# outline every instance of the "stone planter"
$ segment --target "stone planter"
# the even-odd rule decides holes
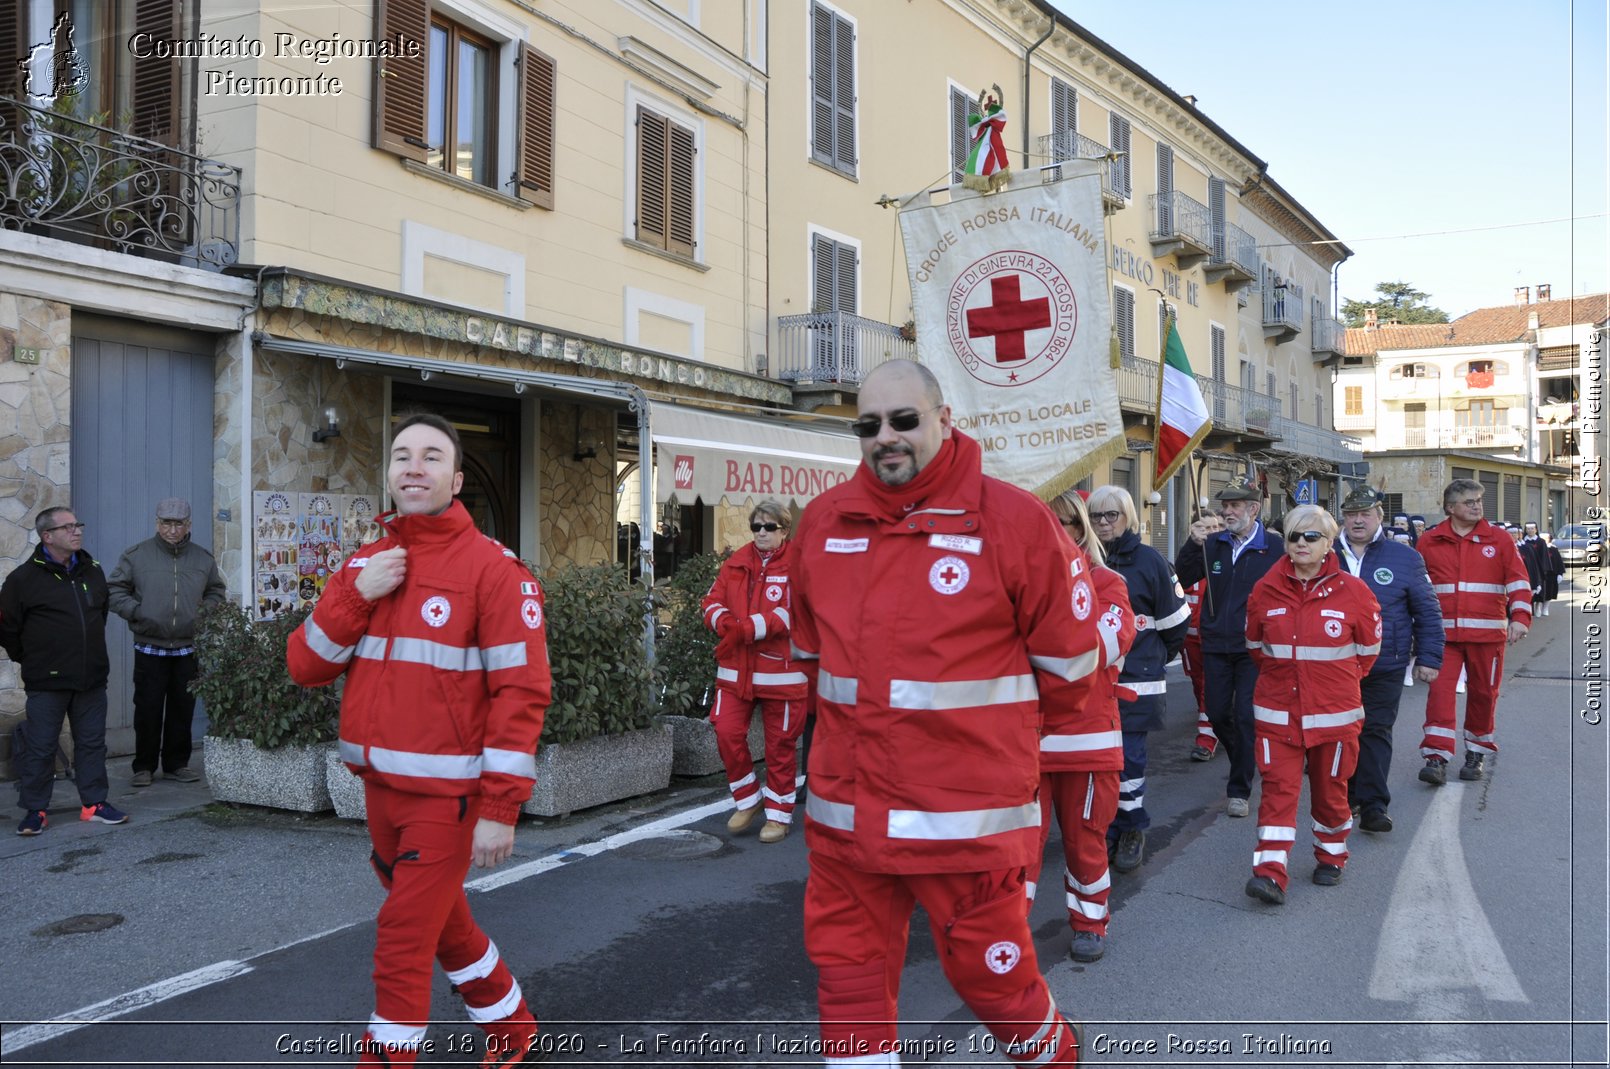
[[[550,817],[668,788],[672,769],[672,728],[661,722],[649,728],[619,735],[597,737],[573,743],[540,747],[537,756],[536,784],[531,798],[521,810],[526,814]]]
[[[673,757],[672,774],[677,776],[699,777],[722,771],[723,766],[718,750],[714,728],[707,719],[673,715],[664,717],[665,723],[671,726],[673,741]],[[758,761],[764,758],[764,739],[762,719],[757,715],[752,718],[748,739],[752,759]]]
[[[331,802],[338,817],[345,819],[366,820],[366,807],[363,781],[350,771],[340,756],[338,747],[326,752],[326,784]]]
[[[275,750],[262,750],[249,741],[206,736],[204,740],[206,780],[214,799],[310,813],[329,811],[333,805],[327,785],[326,754],[332,747],[328,744],[283,747]]]

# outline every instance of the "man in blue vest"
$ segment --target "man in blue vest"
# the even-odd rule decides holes
[[[1224,530],[1212,534],[1201,519],[1192,524],[1189,537],[1174,563],[1179,581],[1187,588],[1205,577],[1207,581],[1202,597],[1199,628],[1202,642],[1207,715],[1230,760],[1226,811],[1230,817],[1248,817],[1254,764],[1253,693],[1259,671],[1246,645],[1246,604],[1252,588],[1283,555],[1280,539],[1269,536],[1259,518],[1263,495],[1253,484],[1238,482],[1225,486],[1216,496],[1223,510]]]

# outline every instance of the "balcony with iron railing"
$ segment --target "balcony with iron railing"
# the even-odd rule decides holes
[[[1284,417],[1276,417],[1276,427],[1282,451],[1310,456],[1338,464],[1362,462],[1363,456],[1362,442],[1356,437]]]
[[[1181,270],[1187,269],[1210,256],[1213,250],[1210,213],[1206,206],[1178,190],[1165,194],[1148,194],[1148,203],[1154,225],[1149,237],[1155,256],[1174,255]]]
[[[1402,434],[1402,448],[1413,449],[1433,448],[1438,449],[1513,449],[1526,446],[1525,432],[1518,426],[1493,425],[1458,427],[1447,430],[1432,430],[1422,427],[1404,427]]]
[[[1240,290],[1257,279],[1259,272],[1259,261],[1256,241],[1252,235],[1231,223],[1225,222],[1222,234],[1213,234],[1213,252],[1204,268],[1204,279],[1211,284],[1224,281],[1232,292]]]
[[[1265,339],[1273,338],[1280,342],[1288,341],[1302,331],[1306,302],[1303,289],[1299,284],[1291,282],[1276,282],[1271,284],[1267,280],[1262,292],[1263,313],[1262,317]]]
[[[0,227],[195,268],[218,271],[238,261],[241,169],[155,142],[0,96]]]
[[[1071,130],[1039,136],[1038,144],[1041,157],[1049,164],[1079,159],[1088,160],[1109,160],[1109,166],[1102,168],[1100,174],[1104,214],[1109,214],[1124,207],[1126,203],[1126,197],[1115,189],[1110,148],[1096,141]]]
[[[1345,355],[1345,340],[1346,324],[1330,316],[1314,315],[1312,325],[1311,351],[1316,359],[1323,360]]]
[[[915,341],[906,337],[900,328],[845,312],[817,312],[778,318],[778,356],[776,374],[778,378],[798,384],[830,383],[857,387],[872,369],[889,359],[916,359]]]

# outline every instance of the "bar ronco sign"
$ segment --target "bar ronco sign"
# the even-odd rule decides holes
[[[744,461],[728,458],[723,463],[724,495],[734,494],[806,499],[848,480],[855,470],[803,465],[778,464],[760,461]]]

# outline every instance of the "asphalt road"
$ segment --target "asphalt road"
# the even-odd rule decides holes
[[[1391,834],[1353,833],[1346,877],[1337,888],[1314,887],[1300,835],[1287,905],[1274,909],[1243,896],[1257,823],[1223,814],[1224,760],[1189,762],[1195,715],[1182,676],[1172,689],[1167,729],[1153,737],[1147,801],[1155,822],[1141,870],[1115,878],[1108,955],[1089,967],[1070,962],[1060,894],[1044,893],[1032,913],[1038,953],[1061,1008],[1085,1025],[1089,1062],[1128,1065],[1606,1065],[1606,731],[1582,716],[1592,702],[1585,674],[1604,680],[1602,619],[1575,588],[1508,658],[1498,724],[1501,749],[1484,781],[1432,789],[1415,781],[1425,686],[1406,690],[1396,734]],[[367,841],[359,825],[197,805],[196,789],[162,783],[138,794],[119,784],[137,820],[125,828],[78,825],[66,809],[45,835],[0,848],[12,923],[0,932],[0,1056],[6,1065],[342,1065],[371,1008],[369,962],[379,890],[366,867]],[[716,777],[633,803],[520,827],[515,859],[471,889],[474,911],[512,965],[544,1024],[556,1064],[763,1066],[815,1063],[815,973],[803,955],[800,908],[807,862],[802,835],[773,846],[725,835],[724,790]],[[916,917],[900,1001],[906,1064],[1003,1064],[990,1039],[944,983],[922,915]],[[439,975],[427,1063],[473,1062],[473,1031]],[[100,931],[62,931],[63,921],[99,917]],[[1054,891],[1060,845],[1052,839],[1045,873]]]

